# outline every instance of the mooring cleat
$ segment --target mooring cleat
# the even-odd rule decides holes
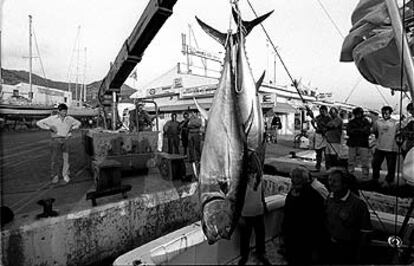
[[[37,220],[38,219],[42,218],[53,217],[58,216],[58,212],[54,211],[53,208],[53,202],[56,200],[53,198],[49,198],[45,199],[41,199],[36,203],[42,206],[43,206],[43,213],[36,215]]]

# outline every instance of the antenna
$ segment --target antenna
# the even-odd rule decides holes
[[[186,34],[182,33],[181,35],[182,43],[182,53],[186,56],[187,62],[187,73],[191,73],[192,71],[189,66],[193,67],[193,62],[192,64],[191,56],[195,56],[200,58],[203,65],[205,75],[206,77],[208,73],[207,60],[220,63],[220,65],[222,61],[221,59],[218,55],[200,49],[196,38],[193,30],[190,24],[188,24],[188,28],[189,33],[188,40],[188,45],[187,42],[187,38]],[[194,40],[195,46],[194,48],[191,44],[192,37]],[[210,70],[213,71],[215,70]]]

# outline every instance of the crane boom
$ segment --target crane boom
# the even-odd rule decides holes
[[[113,103],[113,93],[119,94],[122,85],[139,62],[141,61],[144,51],[168,18],[172,13],[172,8],[178,0],[150,0],[147,6],[143,12],[139,20],[129,37],[126,39],[114,61],[111,65],[109,71],[102,81],[98,91],[98,100],[101,106],[111,106]]]

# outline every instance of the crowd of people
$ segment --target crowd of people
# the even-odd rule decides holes
[[[285,200],[284,213],[281,230],[281,244],[278,251],[285,258],[289,265],[331,264],[358,264],[368,262],[365,253],[367,249],[372,229],[369,211],[365,203],[361,198],[355,184],[356,179],[344,167],[332,167],[329,171],[327,186],[323,184],[304,166],[299,166],[290,171],[291,188]],[[249,176],[245,198],[245,203],[242,210],[240,221],[240,258],[238,265],[244,265],[248,262],[251,232],[255,229],[256,257],[263,265],[271,265],[266,253],[265,244],[265,230],[264,215],[267,211],[264,199],[262,179]]]
[[[163,150],[171,154],[181,154],[188,157],[189,162],[199,162],[201,156],[202,128],[203,124],[199,112],[195,111],[186,111],[182,113],[183,121],[177,121],[178,113],[172,113],[170,120],[166,121],[162,128],[163,137],[166,141],[166,146]],[[129,111],[128,126],[130,132],[134,132],[151,130],[155,116],[151,116],[143,107],[143,103],[138,103],[134,110]]]
[[[171,154],[180,154],[180,141],[182,148],[182,154],[188,157],[188,161],[191,163],[200,161],[201,156],[202,127],[203,123],[199,113],[193,110],[190,117],[190,113],[186,111],[183,114],[183,120],[179,122],[177,120],[177,114],[175,113],[171,114],[171,119],[166,122],[163,127],[163,134],[167,141],[167,152]]]
[[[303,265],[308,264],[347,264],[364,263],[363,251],[366,246],[372,228],[368,209],[355,187],[355,178],[345,169],[341,167],[332,167],[329,171],[328,188],[315,179],[305,167],[299,167],[292,170],[290,174],[292,183],[292,187],[286,198],[282,228],[282,234],[284,246],[284,253],[289,264]]]
[[[393,109],[389,106],[382,107],[381,112],[381,117],[376,117],[364,115],[364,110],[359,107],[353,109],[351,114],[346,114],[346,112],[338,112],[337,108],[331,106],[330,110],[325,106],[319,107],[319,115],[313,118],[311,123],[315,129],[315,133],[313,139],[313,147],[316,152],[316,163],[315,168],[320,171],[323,158],[325,158],[325,168],[328,170],[333,167],[338,166],[344,167],[348,170],[350,174],[355,174],[355,169],[358,163],[361,163],[362,173],[362,178],[366,180],[370,179],[370,169],[372,169],[372,181],[383,186],[392,186],[394,182],[398,153],[404,157],[407,153],[414,145],[414,110],[413,103],[407,104],[408,117],[400,120],[392,118]],[[387,166],[387,173],[385,178],[385,182],[379,183],[380,171],[384,160],[386,160]],[[309,114],[313,117],[312,113]]]

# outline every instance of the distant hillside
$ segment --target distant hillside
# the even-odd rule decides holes
[[[29,83],[29,74],[27,71],[2,69],[2,77],[5,84],[11,85],[15,85],[19,83]],[[69,83],[57,81],[54,81],[49,79],[45,79],[35,74],[32,74],[32,83],[36,85],[48,87],[57,89],[67,91],[69,87]],[[87,96],[86,94],[87,103],[94,105],[98,104],[97,103],[97,94],[101,81],[96,81],[87,85]],[[133,101],[128,97],[132,94],[137,91],[125,84],[121,88],[121,102],[131,102]],[[75,89],[76,87],[74,83],[71,83],[70,86],[72,94],[72,98],[76,98]],[[79,88],[82,84],[77,84]]]

